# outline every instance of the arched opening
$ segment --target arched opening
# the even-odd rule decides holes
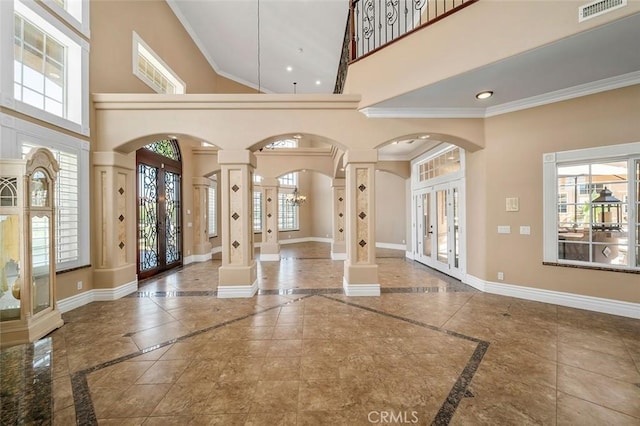
[[[182,193],[181,189],[182,167],[180,150],[176,139],[163,139],[148,144],[136,151],[137,183],[137,234],[138,238],[137,259],[137,272],[139,278],[145,278],[178,266],[182,265],[182,233],[181,228],[182,220],[181,213]]]

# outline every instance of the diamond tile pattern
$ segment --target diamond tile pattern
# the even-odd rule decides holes
[[[363,247],[367,244],[366,241],[362,240],[360,240],[359,244],[362,248]]]
[[[119,248],[122,249],[125,247],[124,241],[123,243],[122,240],[119,244]]]
[[[268,218],[271,218],[272,216],[271,212],[270,214],[269,212],[267,215]]]
[[[357,188],[362,192],[364,192],[366,190],[366,186],[363,184],[362,184]]]
[[[119,219],[120,222],[124,221],[125,217],[121,214],[118,219]]]
[[[267,233],[271,234],[269,233],[272,233],[272,231],[273,230],[269,229],[268,228]]]
[[[240,188],[236,185],[234,184],[232,188],[231,188],[233,192],[237,192]]]
[[[236,239],[232,244],[233,247],[237,249],[240,245],[240,244]]]
[[[360,212],[359,217],[362,219],[366,218],[367,215],[363,212]]]
[[[345,215],[343,213],[339,213],[339,217],[343,217]]]
[[[343,201],[343,198],[341,197],[337,199],[341,202]]]
[[[124,190],[121,186],[118,191],[120,195],[123,195],[125,191]]]
[[[236,220],[240,217],[235,211],[231,217],[235,220]]]

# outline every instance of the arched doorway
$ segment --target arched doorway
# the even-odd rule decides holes
[[[181,178],[182,168],[180,152],[177,141],[173,139],[165,139],[148,144],[136,152],[137,174],[137,231],[138,239],[137,262],[137,271],[139,279],[147,277],[182,264],[181,205]]]

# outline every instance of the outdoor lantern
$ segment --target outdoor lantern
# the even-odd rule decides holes
[[[603,230],[618,230],[621,226],[621,201],[612,195],[612,192],[605,187],[597,198],[592,201],[594,218],[593,228]]]

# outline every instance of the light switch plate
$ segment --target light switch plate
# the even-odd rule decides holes
[[[531,231],[530,226],[520,226],[520,234],[523,235],[530,235]]]
[[[510,226],[498,226],[498,233],[501,234],[510,234],[511,232]]]
[[[506,211],[509,212],[515,212],[519,211],[519,198],[515,197],[509,197],[511,198],[506,198]]]

